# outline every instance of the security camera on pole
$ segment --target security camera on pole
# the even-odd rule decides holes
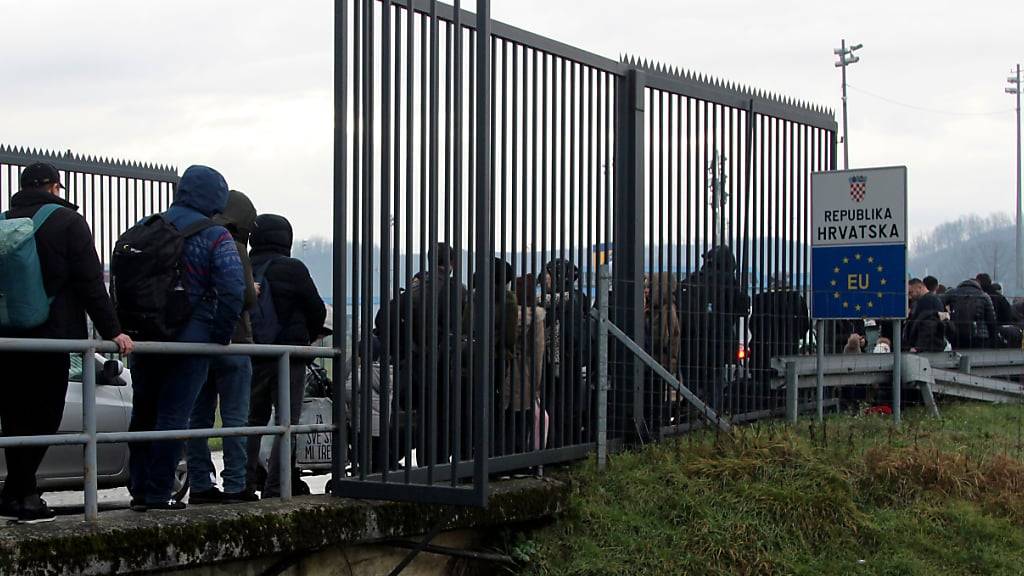
[[[842,39],[840,48],[834,49],[834,53],[839,57],[839,61],[834,66],[842,68],[842,93],[843,115],[843,132],[844,154],[844,169],[849,169],[849,155],[847,113],[847,90],[846,69],[848,65],[859,61],[859,57],[855,56],[854,52],[862,48],[863,44],[857,44],[847,48],[845,39]]]
[[[1020,97],[1022,78],[1020,65],[1018,64],[1015,70],[1015,75],[1007,78],[1010,87],[1005,88],[1005,92],[1016,96],[1016,127],[1017,131],[1016,168],[1016,214],[1015,218],[1016,226],[1016,282],[1018,294],[1024,287],[1024,257],[1022,237],[1022,228],[1021,217],[1022,207],[1021,184],[1021,129],[1020,106]]]

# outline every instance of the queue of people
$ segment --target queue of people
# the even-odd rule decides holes
[[[111,258],[111,284],[109,294],[90,228],[75,206],[61,198],[60,172],[50,164],[36,163],[22,170],[19,191],[12,198],[0,235],[32,250],[27,256],[3,262],[4,314],[0,314],[0,336],[22,338],[87,339],[87,314],[100,337],[116,342],[121,354],[130,357],[134,391],[129,431],[174,430],[212,427],[218,408],[224,427],[267,426],[277,383],[276,362],[239,356],[133,354],[136,340],[221,344],[252,343],[307,345],[323,335],[326,309],[304,264],[290,257],[292,228],[285,217],[258,213],[244,193],[231,190],[220,172],[205,166],[191,166],[182,174],[169,210],[143,219],[119,238]],[[57,433],[63,413],[71,355],[59,353],[0,353],[6,384],[0,388],[0,425],[6,437]],[[191,503],[245,502],[278,495],[277,475],[254,473],[261,437],[236,437],[224,439],[223,492],[215,487],[215,472],[205,438],[187,443]],[[183,441],[163,440],[129,443],[131,510],[182,510],[186,505],[171,498],[175,473],[186,446]],[[6,448],[7,475],[0,498],[0,518],[27,524],[52,521],[55,517],[36,486],[36,474],[47,447]],[[304,364],[296,361],[291,370],[292,419],[297,422],[305,384]],[[276,445],[270,460],[280,457]]]

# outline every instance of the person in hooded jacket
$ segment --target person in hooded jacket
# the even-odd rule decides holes
[[[714,409],[722,409],[726,379],[725,366],[735,363],[739,344],[738,323],[739,318],[745,316],[750,306],[750,298],[743,289],[738,277],[736,260],[730,248],[724,245],[712,248],[703,257],[704,262],[699,272],[693,275],[683,284],[679,310],[681,318],[683,336],[680,356],[685,370],[685,380],[699,385]]]
[[[991,348],[997,328],[995,311],[990,297],[985,293],[977,280],[969,279],[960,283],[957,288],[947,291],[941,298],[943,304],[950,312],[950,329],[946,335],[955,349],[980,348]]]
[[[791,287],[789,277],[773,277],[770,282],[770,289],[754,296],[752,300],[752,311],[750,321],[751,342],[750,347],[750,361],[759,383],[766,384],[771,371],[770,360],[773,356],[796,355],[799,351],[799,341],[805,338],[810,328],[810,321],[807,303],[803,295]]]
[[[177,342],[229,344],[241,314],[244,302],[245,282],[241,259],[232,235],[224,226],[215,224],[187,238],[184,243],[185,285],[193,313],[176,338]],[[210,356],[164,355],[135,356],[132,368],[134,394],[130,431],[187,429],[194,404],[206,380],[210,361]],[[130,491],[132,495],[132,509],[139,512],[150,510],[183,509],[185,504],[171,500],[173,480],[184,444],[180,439],[130,443]],[[179,181],[172,204],[163,216],[179,231],[201,220],[223,212],[227,204],[229,189],[223,176],[212,168],[196,165],[186,169]]]
[[[992,302],[996,318],[996,323],[1001,326],[1006,325],[1014,325],[1020,320],[1007,298],[995,287],[1000,285],[993,282],[991,276],[986,273],[979,273],[975,279],[979,284],[984,292],[988,295]]]
[[[103,281],[103,271],[88,224],[74,206],[59,196],[62,187],[58,170],[50,164],[36,163],[25,168],[20,177],[20,190],[11,198],[10,209],[4,216],[9,219],[33,217],[39,209],[49,205],[58,207],[35,233],[36,247],[46,293],[52,298],[47,321],[38,327],[22,331],[0,331],[0,336],[20,338],[84,339],[88,337],[86,314],[93,320],[94,327],[104,339],[117,341],[122,354],[130,353],[134,347],[131,338],[123,334]],[[4,436],[56,434],[63,415],[71,355],[64,353],[1,352],[0,358],[3,374],[0,378],[0,425]],[[36,473],[48,446],[5,448],[7,474],[0,497],[0,518],[25,523],[53,521],[55,514],[38,495]]]
[[[502,258],[496,256],[493,261],[492,284],[492,300],[493,334],[491,338],[491,375],[493,386],[492,419],[496,424],[507,423],[501,413],[507,406],[507,402],[502,396],[508,388],[507,383],[512,377],[512,359],[516,346],[518,325],[516,321],[518,308],[515,292],[511,288],[514,277],[512,266]],[[462,430],[472,430],[473,422],[473,405],[472,386],[462,385]],[[473,334],[473,305],[476,299],[471,296],[464,304],[462,317],[464,334]],[[495,454],[504,454],[510,451],[502,431],[497,433],[494,446]],[[482,282],[482,276],[478,270],[473,277],[474,293],[479,290]],[[471,457],[471,447],[468,442],[463,442],[461,457],[466,458]],[[466,361],[467,374],[462,382],[471,382],[475,373]]]
[[[252,369],[251,359],[247,356],[212,356],[207,379],[192,410],[190,428],[195,429],[213,428],[215,420],[215,412],[219,406],[223,428],[242,427],[248,424]],[[188,465],[190,489],[189,503],[198,504],[252,500],[254,495],[246,493],[246,437],[224,437],[223,442],[224,469],[222,473],[224,492],[219,491],[213,481],[215,471],[206,437],[188,441]],[[232,339],[232,343],[253,344],[252,329],[248,310],[256,304],[256,294],[248,251],[249,236],[257,215],[255,207],[246,195],[236,190],[230,190],[225,210],[213,218],[214,222],[223,226],[231,233],[240,257],[245,285],[244,306]]]
[[[281,215],[263,214],[256,218],[251,238],[251,263],[255,271],[266,265],[264,281],[270,285],[273,306],[281,328],[274,343],[281,345],[309,346],[320,332],[326,317],[326,307],[318,292],[307,267],[301,261],[291,257],[293,234],[291,223]],[[253,362],[253,373],[249,419],[249,426],[263,426],[268,424],[278,384],[277,359],[256,358]],[[301,415],[304,392],[306,361],[302,359],[293,359],[289,367],[290,411],[291,422],[297,423]],[[266,479],[261,492],[261,498],[280,496],[280,438],[276,436],[268,465]],[[251,497],[260,486],[259,454],[261,436],[252,436],[248,438],[247,477],[246,497]],[[308,493],[308,489],[298,476],[298,472],[292,466],[293,474],[292,486],[296,493]]]

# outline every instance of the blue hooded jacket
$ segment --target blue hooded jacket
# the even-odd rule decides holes
[[[234,241],[227,229],[219,225],[208,228],[186,240],[183,253],[186,269],[186,284],[193,310],[192,317],[177,338],[178,342],[211,342],[223,344],[229,343],[243,308],[245,284],[242,264]],[[208,218],[223,211],[228,200],[228,187],[222,175],[212,168],[195,164],[186,170],[180,179],[172,203],[165,216],[179,231],[203,218]]]

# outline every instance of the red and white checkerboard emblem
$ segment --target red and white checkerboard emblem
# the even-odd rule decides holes
[[[855,202],[859,203],[863,201],[866,193],[866,177],[860,176],[850,177],[850,193],[851,197]]]

